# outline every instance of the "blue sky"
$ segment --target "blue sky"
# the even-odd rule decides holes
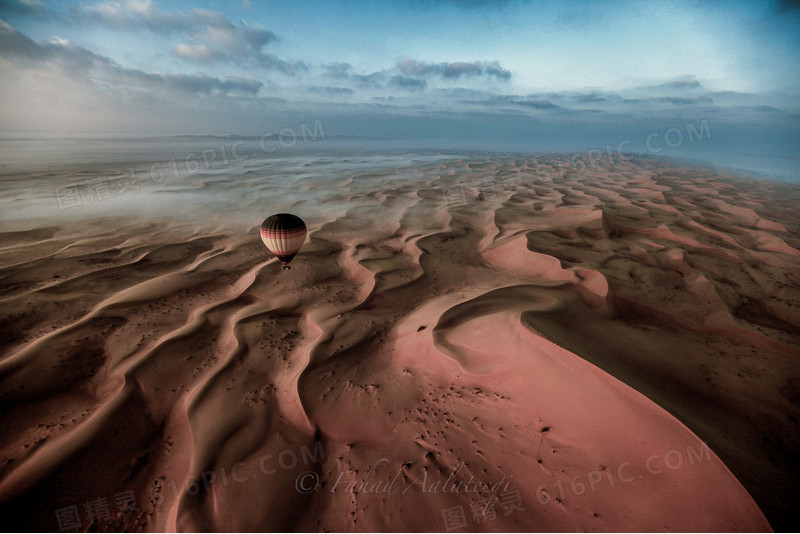
[[[588,137],[614,138],[704,119],[723,128],[745,130],[754,143],[769,144],[771,135],[780,135],[787,151],[796,149],[800,107],[800,5],[787,1],[746,2],[703,0],[639,1],[408,0],[368,1],[364,0],[201,2],[126,0],[91,2],[0,0],[0,129],[172,134],[259,134],[322,118],[329,134],[400,136],[456,136],[479,132],[489,136]]]

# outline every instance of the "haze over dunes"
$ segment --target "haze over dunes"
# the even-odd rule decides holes
[[[58,531],[58,511],[76,505],[81,530],[328,530],[761,531],[789,526],[799,478],[800,241],[799,187],[731,178],[700,167],[678,166],[650,158],[597,160],[553,155],[523,156],[482,154],[329,152],[243,161],[161,180],[141,179],[123,195],[116,189],[88,201],[94,177],[147,176],[152,162],[73,170],[68,178],[54,170],[2,176],[3,228],[0,244],[0,406],[0,505],[12,528]],[[308,224],[309,240],[285,273],[257,235],[262,217],[277,211],[296,213]],[[84,504],[106,498],[110,513],[89,523]],[[74,184],[81,205],[63,205],[76,198],[55,194],[65,184]]]

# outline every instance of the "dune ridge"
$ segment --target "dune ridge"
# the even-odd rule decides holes
[[[234,170],[235,187],[208,176],[187,177],[183,190],[207,189],[202,208],[151,223],[88,217],[78,227],[48,220],[42,228],[4,232],[0,252],[0,325],[6,334],[0,355],[0,400],[5,431],[0,443],[0,508],[23,530],[59,530],[57,511],[77,505],[80,524],[74,530],[325,530],[764,531],[790,524],[791,498],[798,489],[800,349],[800,219],[797,187],[733,179],[704,169],[676,167],[657,160],[593,161],[556,156],[400,157],[378,164],[379,158],[354,155],[246,165]],[[259,180],[260,172],[296,187],[288,208],[308,219],[309,239],[286,273],[257,236],[262,209],[250,194],[276,188]],[[109,515],[87,519],[86,502],[108,501]],[[209,206],[241,206],[227,218],[202,216]],[[461,491],[470,479],[491,486],[487,492]],[[136,509],[120,510],[121,493]]]

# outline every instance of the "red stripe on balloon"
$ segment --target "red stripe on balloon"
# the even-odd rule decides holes
[[[262,228],[260,232],[262,237],[269,238],[292,238],[301,236],[306,235],[307,231],[305,228],[288,230],[282,229],[268,229]]]

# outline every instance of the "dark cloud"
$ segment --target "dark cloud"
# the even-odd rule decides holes
[[[442,4],[451,4],[457,7],[470,9],[471,8],[504,8],[509,5],[517,3],[524,4],[530,3],[530,0],[411,0],[411,3],[414,4],[426,6]]]
[[[349,77],[355,84],[363,88],[379,88],[383,86],[389,76],[385,70],[364,75],[362,74],[353,74]]]
[[[579,102],[584,103],[590,103],[605,102],[609,100],[608,96],[602,94],[596,93],[589,94],[584,94],[580,95],[575,99]]]
[[[408,56],[402,56],[397,62],[397,67],[403,75],[412,76],[427,76],[433,73],[434,69],[433,65],[416,60]]]
[[[383,70],[365,74],[353,72],[352,66],[346,62],[332,62],[332,63],[320,65],[323,71],[320,77],[327,80],[335,80],[339,83],[348,81],[354,86],[363,89],[378,89],[385,88],[387,83],[391,83],[392,76],[396,74],[396,70]],[[409,86],[415,85],[411,82],[407,82],[403,80],[398,80],[395,85],[402,86],[405,84]]]
[[[442,76],[446,78],[458,78],[463,75],[471,76],[482,74],[482,68],[478,62],[471,63],[461,62],[456,62],[452,63],[447,63],[442,65],[441,72]]]
[[[489,106],[493,107],[502,106],[518,106],[526,108],[541,110],[548,110],[560,108],[548,100],[525,98],[515,95],[499,95],[482,100],[462,101],[462,102]]]
[[[221,94],[238,93],[255,95],[264,84],[259,81],[243,78],[228,78],[224,80],[201,73],[192,75],[184,74],[154,74],[132,69],[124,69],[119,73],[124,76],[154,85],[181,92],[195,94]]]
[[[407,56],[403,56],[397,62],[396,67],[403,76],[426,77],[436,75],[450,79],[457,79],[463,76],[485,76],[503,80],[511,79],[511,72],[501,67],[498,61],[451,62],[453,63],[444,62],[435,64],[419,61]]]
[[[464,62],[442,63],[436,66],[437,69],[444,78],[458,78],[463,75],[468,76],[477,76],[484,75],[506,80],[510,78],[512,74],[508,70],[501,68],[498,61],[488,62],[475,61],[471,63]]]
[[[204,94],[208,95],[237,93],[242,94],[256,95],[263,85],[260,81],[247,78],[230,78],[222,79],[202,73],[194,74],[172,74],[150,73],[134,69],[112,68],[113,80],[118,84],[134,82],[132,87],[143,89],[161,89],[173,93]]]
[[[472,100],[472,101],[489,98],[493,96],[492,93],[482,90],[478,90],[462,87],[455,87],[451,88],[446,88],[436,89],[434,92],[440,95],[444,98],[448,98],[452,100]]]
[[[396,75],[389,80],[389,85],[407,90],[414,91],[425,89],[427,82],[423,79],[401,75]]]
[[[324,77],[335,79],[345,79],[349,78],[350,74],[349,72],[352,68],[350,64],[345,62],[335,62],[321,66],[325,70]]]
[[[598,90],[592,90],[588,92],[565,91],[530,94],[527,96],[527,100],[540,101],[548,101],[556,105],[580,105],[583,111],[590,111],[581,106],[585,104],[605,104],[612,105],[621,101],[620,94],[609,92],[605,92]]]
[[[514,100],[513,103],[520,106],[527,107],[535,109],[554,109],[560,107],[546,100]]]
[[[671,81],[655,86],[656,88],[671,89],[696,89],[702,87],[699,81],[692,79],[682,79],[678,80]]]
[[[264,86],[263,82],[249,78],[227,77],[220,87],[222,91],[226,93],[231,92],[237,92],[247,94],[256,95],[260,89]]]
[[[344,87],[324,86],[311,86],[307,88],[309,92],[331,96],[348,96],[354,93],[354,90],[349,88]]]
[[[490,62],[483,62],[484,73],[489,76],[493,76],[499,79],[506,79],[506,80],[511,78],[511,72],[506,69],[500,67],[498,61],[494,61]]]
[[[279,71],[290,75],[294,75],[300,72],[304,72],[309,70],[308,66],[303,61],[285,61],[272,54],[261,53],[252,57],[252,63],[266,69]]]
[[[719,91],[708,93],[708,96],[715,97],[747,97],[752,96],[752,94],[743,92],[733,91],[727,90],[729,91]]]
[[[685,91],[690,92],[702,89],[702,83],[697,80],[695,76],[687,75],[670,80],[665,81],[657,84],[632,88],[631,91],[641,92],[652,95],[663,95],[670,96],[677,91]]]
[[[631,105],[642,111],[658,113],[671,108],[689,108],[693,106],[714,106],[714,101],[708,94],[690,97],[678,96],[641,95],[633,98],[624,98],[617,93],[597,91],[578,93],[571,91],[562,92],[550,92],[524,95],[497,95],[480,98],[459,98],[454,94],[453,99],[462,103],[490,107],[496,109],[502,108],[507,112],[524,108],[541,111],[556,111],[561,114],[581,114],[630,113]],[[585,108],[586,104],[594,104],[591,109]],[[636,93],[641,93],[641,89],[634,89]],[[630,92],[623,90],[623,94]]]
[[[666,103],[681,106],[700,104],[713,104],[713,99],[707,96],[702,96],[698,97],[693,97],[689,98],[685,97],[658,97],[651,99],[654,101],[660,103]]]

